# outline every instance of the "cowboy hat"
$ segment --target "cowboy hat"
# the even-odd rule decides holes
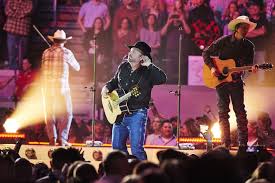
[[[144,55],[148,56],[152,62],[152,58],[150,54],[151,52],[151,48],[147,43],[140,41],[137,42],[133,45],[129,45],[128,48],[130,49],[134,47],[135,48],[139,49],[142,53]]]
[[[245,23],[250,25],[249,30],[249,32],[255,29],[257,25],[256,23],[250,21],[248,17],[243,15],[244,16],[240,16],[235,19],[231,20],[228,25],[229,30],[234,31],[235,31],[235,29],[236,25],[241,23]]]
[[[62,41],[63,40],[64,41],[72,39],[71,35],[70,37],[66,37],[66,33],[62,30],[57,30],[54,34],[53,36],[48,36],[49,39],[53,42],[55,41],[53,40],[58,40]]]

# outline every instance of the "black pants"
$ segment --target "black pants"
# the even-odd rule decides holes
[[[237,126],[239,145],[243,146],[247,146],[248,136],[247,122],[248,124],[247,116],[244,103],[244,94],[243,83],[241,80],[237,82],[227,83],[217,87],[216,91],[217,91],[218,104],[219,116],[219,122],[222,133],[222,142],[227,146],[231,145],[230,133],[229,114],[230,108],[229,110],[230,97],[232,102],[234,112],[235,112],[237,122]]]

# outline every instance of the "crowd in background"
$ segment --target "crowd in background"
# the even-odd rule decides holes
[[[274,35],[272,28],[274,24],[274,1],[270,0],[227,0],[223,1],[211,0],[128,0],[118,1],[98,0],[72,1],[58,1],[59,5],[64,3],[68,5],[76,4],[81,5],[77,21],[83,34],[83,44],[88,54],[92,55],[96,52],[100,72],[109,69],[116,68],[120,61],[128,52],[126,45],[132,45],[138,40],[147,42],[152,48],[153,62],[160,66],[165,68],[168,76],[168,83],[175,83],[177,76],[179,49],[179,39],[181,42],[182,84],[187,84],[188,66],[188,55],[201,55],[202,50],[220,36],[230,34],[227,25],[231,20],[241,15],[247,15],[251,21],[257,23],[256,29],[248,34],[248,38],[254,43],[256,48],[255,63],[263,63],[268,57],[270,61],[275,56],[272,52],[272,39]],[[18,61],[28,56],[28,41],[31,25],[31,19],[36,7],[36,1],[28,0],[16,4],[17,0],[11,0],[7,1],[1,0],[1,17],[0,22],[3,29],[1,29],[1,42],[3,42],[3,34],[7,32],[7,41],[9,69],[22,68],[22,64]],[[260,83],[266,79],[263,74],[259,79]],[[19,8],[22,12],[17,14],[12,12]],[[1,56],[3,61],[3,49]],[[182,39],[178,38],[182,35]]]

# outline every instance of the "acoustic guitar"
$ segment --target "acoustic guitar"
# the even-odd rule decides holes
[[[102,101],[103,107],[106,117],[110,124],[111,124],[115,123],[118,116],[123,114],[124,113],[131,113],[131,111],[130,111],[127,103],[129,98],[132,96],[137,97],[141,94],[137,85],[131,88],[131,90],[127,93],[125,93],[125,91],[121,89],[115,90],[110,93],[109,93],[107,97],[103,97],[102,95]]]
[[[203,66],[203,78],[205,85],[206,86],[210,88],[215,88],[219,85],[226,82],[232,82],[233,79],[232,78],[231,74],[235,72],[247,71],[252,70],[252,67],[254,66],[248,66],[236,67],[236,64],[234,60],[232,59],[222,60],[218,58],[213,58],[214,66],[215,64],[216,68],[221,75],[220,77],[213,76],[209,67],[205,64]],[[269,63],[262,63],[264,64],[255,65],[259,68],[257,69],[265,70],[269,70],[273,68],[273,65]]]

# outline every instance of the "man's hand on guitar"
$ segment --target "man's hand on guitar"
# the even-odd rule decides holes
[[[102,89],[101,94],[104,98],[107,98],[108,96],[109,91],[107,87],[105,85]]]

